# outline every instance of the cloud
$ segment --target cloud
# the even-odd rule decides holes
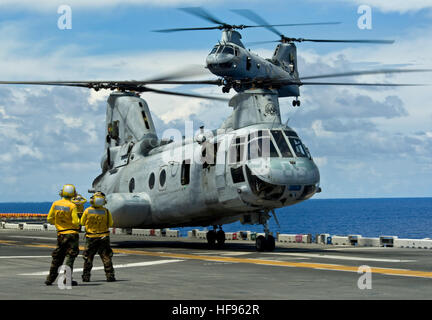
[[[374,8],[378,8],[380,10],[384,12],[398,12],[402,13],[413,12],[419,11],[425,9],[432,9],[432,5],[431,1],[427,0],[412,0],[408,1],[404,0],[390,0],[392,1],[384,0],[350,0],[354,3],[360,5],[368,5]]]
[[[62,0],[40,0],[36,2],[31,0],[2,0],[0,3],[0,9],[5,10],[27,10],[48,11],[57,12],[57,8],[62,5],[68,5],[73,9],[77,8],[80,9],[98,9],[98,10],[122,6],[150,6],[167,7],[188,6],[192,6],[213,4],[216,2],[222,3],[227,1],[223,0],[212,0],[214,1],[206,0],[165,0],[161,1],[155,0],[91,0],[93,1],[81,0],[66,1]]]

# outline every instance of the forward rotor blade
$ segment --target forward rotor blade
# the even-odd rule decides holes
[[[191,64],[184,67],[175,71],[153,78],[152,78],[147,81],[160,81],[176,79],[194,76],[206,75],[210,75],[208,70],[202,65],[195,64]]]
[[[196,16],[201,18],[207,21],[220,25],[224,25],[227,24],[223,22],[213,16],[201,7],[188,7],[184,8],[180,8],[180,10]]]
[[[230,99],[219,97],[211,96],[192,94],[185,93],[173,92],[169,91],[161,90],[145,87],[145,91],[161,94],[171,95],[178,96],[194,98],[206,99],[211,100],[223,101],[227,101]]]
[[[238,9],[234,10],[230,10],[266,28],[280,37],[283,37],[282,33],[281,33],[270,24],[257,14],[254,12],[248,9]]]
[[[220,29],[222,28],[218,26],[216,27],[206,27],[188,28],[175,28],[169,29],[151,30],[154,32],[168,33],[172,32],[187,31],[205,30],[211,30]]]
[[[364,71],[352,72],[340,73],[328,74],[313,76],[302,77],[301,80],[310,79],[329,78],[334,77],[338,77],[353,76],[362,75],[383,74],[400,73],[421,72],[428,72],[432,71],[432,69],[404,69],[406,70],[400,69],[381,69],[379,70]]]

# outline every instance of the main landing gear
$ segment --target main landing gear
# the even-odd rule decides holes
[[[216,248],[214,247],[220,248],[224,245],[225,241],[225,233],[222,229],[222,226],[219,226],[219,230],[217,230],[217,225],[213,226],[214,229],[207,232],[206,236],[208,244],[210,248]]]
[[[261,252],[264,251],[274,251],[275,247],[275,239],[269,232],[267,220],[264,225],[265,230],[265,236],[261,235],[256,238],[256,250]]]
[[[300,104],[300,99],[299,101],[297,97],[295,101],[294,99],[292,102],[293,107],[300,107],[301,103]]]

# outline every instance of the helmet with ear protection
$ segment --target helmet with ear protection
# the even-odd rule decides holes
[[[59,194],[61,197],[70,198],[74,197],[77,195],[75,186],[71,184],[65,184],[62,189],[59,193]]]
[[[100,192],[96,192],[90,199],[90,204],[95,207],[100,207],[104,206],[107,202],[104,194]]]

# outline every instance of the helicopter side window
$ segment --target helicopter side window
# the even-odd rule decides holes
[[[273,143],[267,130],[259,130],[257,134],[253,133],[249,135],[248,154],[248,159],[250,160],[258,158],[266,158],[270,157],[275,158],[280,157]]]
[[[283,158],[284,157],[293,157],[292,153],[290,149],[286,140],[281,131],[277,130],[271,130],[271,132],[276,143],[276,144],[278,147]]]
[[[308,157],[308,155],[303,144],[302,143],[300,139],[290,137],[289,139],[290,143],[293,148],[294,152],[296,153],[297,157]]]

